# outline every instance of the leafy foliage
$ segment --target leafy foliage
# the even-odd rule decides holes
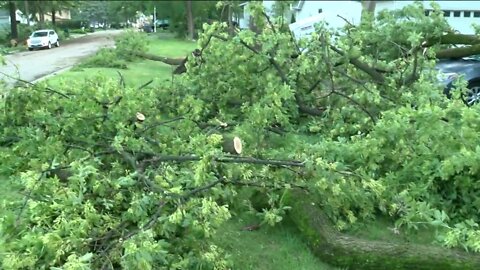
[[[304,40],[294,44],[289,33],[279,33],[272,30],[279,27],[261,16],[256,16],[257,25],[271,25],[259,35],[244,30],[231,39],[224,31],[226,25],[217,25],[207,29],[199,42],[201,47],[208,45],[201,58],[193,59],[183,87],[189,91],[179,98],[187,98],[191,95],[204,101],[197,113],[199,120],[215,117],[225,122],[238,123],[238,131],[259,155],[282,155],[307,161],[308,175],[312,189],[316,191],[324,208],[341,230],[360,219],[374,218],[376,212],[380,211],[397,219],[397,227],[417,228],[422,225],[438,228],[438,240],[449,246],[460,246],[478,251],[476,204],[478,191],[475,158],[478,142],[475,133],[477,107],[466,108],[459,96],[467,85],[459,80],[454,100],[446,100],[436,79],[434,55],[438,45],[423,48],[422,42],[438,38],[450,30],[437,6],[433,15],[425,16],[422,7],[416,4],[397,11],[382,12],[373,22],[334,31],[320,25],[310,41]],[[279,126],[289,133],[279,145],[268,132],[258,132]],[[305,106],[323,109],[322,117],[312,117],[312,110],[304,110]],[[216,89],[217,95],[209,95],[211,89]],[[268,154],[260,149],[268,148]]]
[[[83,62],[80,66],[83,67],[105,67],[125,69],[127,68],[127,65],[125,61],[121,59],[119,59],[115,49],[109,48],[102,48],[92,57],[89,58]]]
[[[221,253],[212,246],[195,241],[211,234],[211,229],[230,216],[227,206],[217,204],[211,197],[190,198],[189,193],[196,194],[195,186],[202,186],[214,176],[200,174],[208,165],[207,159],[196,166],[197,174],[192,179],[185,171],[174,166],[161,166],[163,172],[150,181],[140,178],[134,168],[125,167],[124,161],[106,153],[93,153],[102,148],[113,153],[119,151],[125,155],[132,155],[125,151],[148,151],[152,146],[142,138],[134,138],[145,128],[129,121],[140,111],[149,117],[146,123],[154,125],[162,120],[158,112],[159,101],[153,91],[139,92],[135,89],[121,89],[116,82],[108,81],[99,84],[101,77],[82,85],[73,85],[69,98],[33,89],[19,89],[9,95],[8,112],[3,119],[11,128],[3,128],[5,135],[22,137],[6,154],[3,160],[15,171],[29,193],[24,209],[21,202],[14,203],[24,211],[18,223],[13,212],[3,218],[2,233],[20,232],[22,236],[14,239],[7,238],[4,247],[9,249],[2,259],[4,269],[15,269],[23,267],[34,269],[42,269],[55,266],[70,269],[77,267],[99,268],[104,256],[108,255],[113,265],[121,265],[125,268],[151,268],[155,265],[169,265],[174,268],[188,268],[201,262],[221,265],[222,261],[215,258]],[[182,149],[174,146],[182,141],[156,132],[157,142],[153,147],[175,152]],[[52,168],[69,166],[70,176],[66,182],[64,178],[53,173]],[[193,145],[202,141],[214,152],[213,142],[209,143],[203,134],[191,139]],[[29,161],[17,155],[21,152],[30,154],[34,158]],[[25,138],[26,134],[36,134],[37,144]],[[106,105],[112,98],[122,96],[122,101]],[[147,191],[144,181],[148,181],[156,191]],[[38,250],[29,251],[31,246],[38,246]],[[29,128],[25,121],[32,123]],[[96,142],[105,141],[105,145]],[[119,237],[124,239],[118,243]]]
[[[81,66],[84,67],[105,67],[127,69],[127,62],[132,62],[137,58],[133,52],[145,52],[149,43],[144,33],[137,32],[133,31],[127,31],[127,32],[115,38],[115,43],[116,47],[114,49],[110,48],[103,48],[98,51],[95,56],[87,59]]]
[[[123,34],[115,38],[116,50],[118,57],[123,59],[127,61],[132,61],[135,59],[135,55],[131,52],[146,52],[149,44],[146,34],[130,30]]]
[[[283,203],[283,190],[295,188],[307,189],[318,197],[318,201],[340,230],[360,220],[374,217],[379,210],[397,219],[398,227],[414,228],[419,225],[443,227],[438,239],[448,246],[460,246],[479,251],[477,210],[478,140],[476,133],[479,109],[465,107],[460,98],[465,82],[460,81],[454,100],[446,100],[436,79],[434,54],[437,46],[423,47],[423,41],[438,38],[449,29],[438,9],[427,18],[419,6],[410,6],[399,11],[386,12],[371,22],[334,31],[321,24],[310,40],[294,41],[290,33],[281,31],[277,21],[266,17],[260,4],[252,4],[251,11],[260,33],[244,30],[235,35],[229,35],[225,22],[206,25],[199,40],[197,57],[189,57],[186,74],[176,78],[175,83],[149,90],[124,87],[111,80],[100,78],[83,83],[72,83],[70,91],[63,93],[40,86],[29,89],[15,89],[8,94],[0,123],[3,137],[1,171],[18,178],[27,194],[23,202],[9,202],[7,206],[13,210],[2,219],[1,260],[5,269],[47,269],[51,267],[94,269],[102,267],[134,269],[228,269],[225,253],[210,241],[212,234],[230,216],[239,187],[252,186],[263,192],[269,205],[261,214],[265,224],[277,224],[289,208]],[[257,159],[233,157],[222,152],[222,134],[232,133],[242,138],[245,145],[243,155]],[[130,60],[124,49],[144,49],[136,39],[127,36],[116,43],[118,55]]]

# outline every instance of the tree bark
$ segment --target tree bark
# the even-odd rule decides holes
[[[465,47],[453,48],[441,50],[437,52],[436,53],[436,57],[439,58],[459,58],[480,54],[480,44],[476,44],[478,45],[473,45]]]
[[[40,4],[38,10],[40,24],[43,25],[44,25],[45,20],[45,16],[43,8],[42,8]]]
[[[314,254],[329,264],[350,269],[412,269],[427,270],[442,269],[457,270],[480,269],[480,255],[445,248],[408,243],[396,243],[384,241],[372,241],[346,235],[338,232],[330,223],[328,219],[315,202],[305,191],[291,191],[286,198],[287,204],[293,207],[289,212],[289,216],[299,229],[307,241]]]
[[[233,21],[232,4],[229,4],[228,7],[228,24],[229,34],[232,35],[233,35],[234,32]]]
[[[363,10],[371,13],[374,13],[376,8],[376,1],[362,1]]]
[[[16,6],[14,2],[13,1],[9,1],[9,6],[11,33],[11,38],[16,40],[17,38],[18,40],[18,31],[16,17]]]
[[[188,38],[192,40],[194,37],[194,25],[192,8],[192,4],[191,0],[186,0],[185,3],[186,15],[188,31]]]
[[[261,34],[262,30],[255,24],[255,20],[254,20],[253,16],[250,16],[249,23],[249,28],[250,30],[258,35]]]
[[[29,7],[28,0],[26,0],[24,1],[25,9],[25,13],[27,20],[27,25],[30,26],[30,20]]]
[[[427,41],[423,44],[424,47],[428,47],[437,44],[456,44],[471,45],[480,44],[480,37],[476,35],[457,34],[455,33],[449,33],[444,35],[439,38],[432,39]]]
[[[240,138],[235,136],[231,136],[225,135],[223,138],[222,148],[224,152],[236,155],[238,155],[242,153],[242,143]]]
[[[362,1],[362,8],[361,19],[361,23],[365,23],[366,22],[365,18],[369,15],[371,15],[375,13],[376,5],[376,1]]]
[[[56,12],[55,8],[52,8],[51,12],[52,20],[52,25],[55,25],[56,23]]]
[[[154,55],[152,54],[137,52],[135,52],[135,55],[142,58],[154,61],[157,61],[165,63],[165,64],[177,66],[182,64],[185,58],[172,58]]]

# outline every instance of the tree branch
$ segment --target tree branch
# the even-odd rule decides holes
[[[38,85],[34,83],[18,78],[15,77],[0,71],[0,75],[1,74],[7,77],[23,83],[27,84],[31,86],[37,86],[38,88]],[[43,92],[50,92],[61,96],[68,99],[71,97],[67,95],[50,87],[46,86],[48,87],[41,87],[47,90]]]
[[[452,48],[441,50],[436,52],[436,57],[439,58],[460,58],[469,56],[477,54],[480,54],[480,44],[475,44],[477,45],[473,45],[465,47],[456,48]]]
[[[162,62],[169,65],[173,65],[176,66],[181,65],[185,58],[172,58],[160,56],[155,55],[141,52],[134,52],[134,56],[135,55],[142,58],[154,61],[157,61]]]
[[[284,160],[262,159],[258,159],[251,157],[214,157],[213,160],[217,162],[224,163],[241,163],[262,165],[283,166],[303,167],[305,166],[304,162],[293,160]],[[156,156],[150,159],[143,160],[142,163],[148,164],[153,164],[167,162],[184,162],[197,161],[201,160],[201,157],[192,155],[188,156],[179,156],[165,155],[163,156]]]
[[[480,44],[480,37],[476,35],[457,34],[455,33],[449,33],[447,34],[446,34],[436,38],[432,38],[426,41],[421,45],[424,47],[428,47],[432,46],[436,44],[456,44],[473,45]]]
[[[348,58],[349,62],[356,67],[369,75],[376,81],[379,83],[384,83],[385,79],[383,75],[365,63],[361,62],[358,58]],[[347,55],[342,51],[330,44],[330,48],[334,51],[343,56]]]

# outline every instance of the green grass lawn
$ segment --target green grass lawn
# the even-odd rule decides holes
[[[54,88],[61,89],[68,86],[70,81],[81,81],[86,79],[90,79],[96,76],[102,76],[114,78],[119,78],[118,72],[120,72],[124,78],[126,85],[132,87],[138,87],[153,79],[151,86],[158,86],[161,82],[170,81],[172,77],[172,72],[175,67],[170,66],[161,62],[146,60],[138,60],[132,63],[128,63],[128,69],[106,68],[74,68],[68,71],[47,79],[48,85]],[[182,57],[188,54],[195,49],[196,43],[184,40],[175,39],[171,35],[164,33],[151,34],[147,37],[150,42],[148,52],[155,55],[171,57]]]
[[[288,221],[273,227],[266,225],[257,230],[251,231],[242,228],[258,223],[258,219],[251,215],[246,214],[240,216],[234,217],[225,224],[214,237],[214,242],[229,253],[234,265],[233,269],[254,270],[326,270],[334,268],[322,262],[310,252],[309,248],[303,241],[297,229]]]
[[[410,242],[427,245],[441,245],[436,242],[435,231],[433,228],[419,227],[418,230],[410,229],[412,230],[406,230],[406,228],[402,228],[395,230],[395,225],[391,218],[387,216],[377,215],[374,220],[359,223],[345,232],[347,234],[365,239],[373,240],[386,241],[400,243]]]

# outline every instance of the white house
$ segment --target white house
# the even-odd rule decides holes
[[[444,13],[445,18],[452,28],[464,34],[474,34],[474,29],[471,24],[480,24],[480,1],[435,1]],[[407,5],[414,3],[414,1],[377,1],[376,6],[376,12],[385,9],[389,10],[402,8]],[[422,1],[428,15],[431,10],[430,1]]]
[[[290,21],[300,21],[321,14],[326,22],[332,27],[340,27],[346,24],[345,20],[353,24],[357,24],[360,22],[362,7],[361,1],[307,1],[296,1],[290,7]],[[445,17],[453,29],[465,34],[473,34],[474,30],[471,24],[476,23],[480,25],[480,1],[435,1],[444,12]],[[414,1],[376,1],[376,13],[385,9],[389,10],[398,9],[410,4],[414,3]],[[249,15],[246,8],[248,1],[240,5],[244,8],[243,16],[240,16],[239,21],[240,28],[248,28],[249,22]],[[267,13],[272,14],[272,7],[276,1],[262,1]],[[430,1],[422,1],[427,13],[431,10]]]

